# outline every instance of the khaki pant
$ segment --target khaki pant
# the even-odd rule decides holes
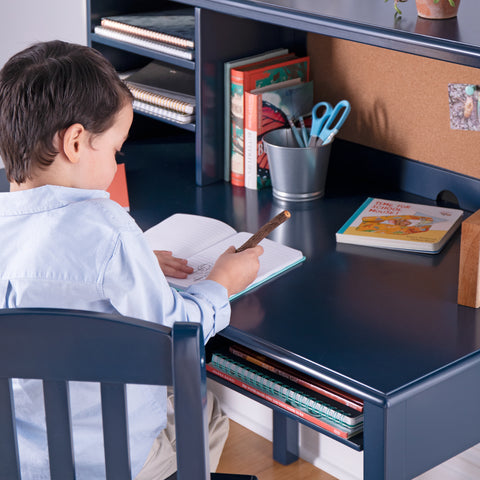
[[[166,427],[155,440],[143,468],[135,478],[135,480],[164,480],[176,472],[176,444],[173,403],[173,395],[169,388],[168,392],[167,425]],[[209,432],[210,466],[210,471],[215,472],[219,462],[222,451],[228,435],[229,427],[229,421],[222,411],[216,398],[213,393],[207,390],[207,416]]]

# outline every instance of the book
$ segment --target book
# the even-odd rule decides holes
[[[224,63],[224,180],[228,182],[230,181],[230,166],[231,144],[231,110],[230,106],[231,90],[230,73],[231,69],[240,66],[265,60],[283,55],[288,53],[288,49],[283,48],[279,48],[255,55],[228,61]]]
[[[194,8],[185,8],[169,10],[157,12],[135,13],[112,16],[101,17],[101,27],[154,41],[174,45],[179,47],[193,49],[194,45],[195,23]]]
[[[363,430],[363,414],[357,413],[352,417],[341,409],[337,410],[285,385],[281,382],[220,354],[214,353],[211,360],[206,367],[207,371],[277,406],[342,438],[350,438]]]
[[[193,123],[195,119],[195,115],[183,113],[147,103],[138,100],[134,100],[132,104],[134,111],[138,113],[144,114],[162,119],[167,119],[180,124],[186,124]]]
[[[143,67],[133,72],[129,73],[123,77],[125,81],[153,92],[162,94],[171,98],[189,102],[190,104],[195,105],[195,74],[194,70],[172,65],[166,64],[156,60],[152,60]]]
[[[363,423],[363,413],[352,409],[333,400],[304,388],[290,381],[260,367],[253,365],[226,352],[217,351],[212,354],[211,364],[227,373],[240,379],[280,399],[309,413],[333,423],[343,428],[354,428]]]
[[[309,67],[310,61],[309,57],[299,57],[287,55],[258,64],[251,64],[231,69],[231,117],[232,127],[231,170],[231,181],[233,185],[244,186],[245,182],[244,157],[244,118],[245,104],[244,93],[253,89],[284,81],[293,78],[300,78],[304,81],[309,81]]]
[[[107,191],[110,195],[110,198],[119,204],[128,211],[130,210],[129,198],[127,184],[125,165],[126,164],[122,163],[117,165],[117,170],[113,179]]]
[[[184,59],[189,60],[194,60],[194,51],[192,50],[174,46],[169,44],[148,39],[122,32],[110,29],[100,26],[94,26],[94,33],[100,36],[133,45],[143,48]]]
[[[460,225],[463,217],[463,210],[457,209],[395,201],[369,197],[357,210],[336,234],[336,242],[400,250],[405,250],[423,253],[438,253]]]
[[[191,114],[195,113],[196,98],[195,95],[195,72],[186,68],[176,67],[162,63],[158,61],[151,61],[144,67],[136,71],[123,74],[122,78],[136,99],[148,103],[172,110],[187,114]]]
[[[249,362],[290,381],[315,392],[325,397],[327,397],[360,412],[363,412],[363,401],[356,397],[307,375],[297,371],[281,363],[269,358],[241,345],[233,344],[229,346],[228,351],[234,356]]]
[[[292,80],[275,84],[245,92],[245,136],[244,140],[245,144],[245,188],[260,189],[271,185],[267,154],[263,144],[263,136],[271,130],[289,127],[289,117],[293,122],[299,117],[310,113],[313,105],[313,81],[302,82],[300,77]]]
[[[250,237],[251,233],[237,231],[229,225],[219,220],[198,215],[182,214],[174,214],[158,224],[147,230],[144,234],[148,243],[153,250],[165,250],[172,251],[174,256],[187,259],[189,264],[195,271],[185,279],[167,278],[168,283],[175,288],[183,290],[193,284],[206,278],[218,257],[231,245],[239,247]],[[305,257],[300,251],[268,239],[264,239],[260,243],[264,249],[264,253],[260,257],[260,267],[256,279],[243,291],[231,297],[231,300],[304,261]]]

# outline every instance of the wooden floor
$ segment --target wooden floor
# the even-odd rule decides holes
[[[227,473],[239,473],[255,475],[261,480],[337,480],[336,478],[318,469],[309,463],[301,459],[288,466],[284,466],[272,460],[272,443],[238,424],[230,420],[230,432],[217,471]],[[480,480],[480,444],[479,444],[422,475],[414,480]]]
[[[301,459],[287,466],[283,466],[272,459],[272,443],[238,424],[230,420],[230,433],[225,446],[217,471],[218,472],[256,475],[259,480],[292,480],[296,479],[307,480],[336,480],[335,478],[320,470],[309,463]]]

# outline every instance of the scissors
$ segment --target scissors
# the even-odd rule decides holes
[[[312,123],[308,147],[319,146],[330,141],[338,132],[350,113],[351,108],[350,103],[346,100],[342,100],[333,107],[327,102],[320,102],[315,105],[312,111]],[[321,107],[325,107],[325,111],[322,116],[319,117],[317,112]]]

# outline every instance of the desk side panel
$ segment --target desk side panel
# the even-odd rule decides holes
[[[407,478],[412,478],[480,442],[480,417],[479,413],[480,405],[480,359],[470,360],[467,365],[459,365],[446,374],[438,375],[434,382],[426,389],[405,400],[405,425],[407,442],[405,448],[408,467]]]

